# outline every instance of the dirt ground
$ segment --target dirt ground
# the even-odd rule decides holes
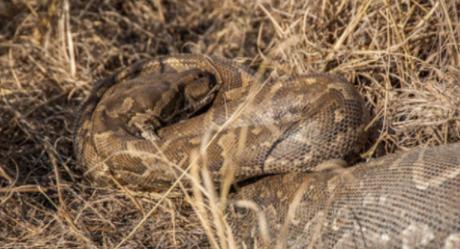
[[[368,127],[371,136],[361,156],[363,160],[422,145],[430,146],[460,141],[460,0],[423,1],[411,0],[323,0],[319,1],[269,0],[256,1],[228,0],[209,1],[155,0],[128,1],[118,0],[48,0],[2,0],[0,4],[0,248],[209,248],[208,237],[213,236],[212,228],[204,229],[188,198],[183,198],[179,188],[169,195],[138,193],[108,188],[99,188],[83,177],[73,154],[72,130],[80,107],[95,81],[111,74],[114,70],[140,60],[175,53],[204,53],[233,59],[257,71],[262,66],[273,77],[321,71],[342,75],[357,87],[365,99],[373,118]],[[218,247],[229,248],[221,240]]]

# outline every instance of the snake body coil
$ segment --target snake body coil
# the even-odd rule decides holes
[[[293,248],[321,247],[330,248],[335,246],[347,248],[353,245],[368,247],[367,241],[392,248],[402,245],[422,245],[437,246],[449,240],[459,242],[459,213],[453,209],[460,210],[459,181],[460,156],[451,156],[450,152],[459,151],[458,145],[437,148],[432,151],[417,150],[411,153],[384,158],[369,164],[364,164],[341,171],[340,177],[328,170],[316,173],[307,172],[319,171],[326,161],[342,158],[357,149],[368,116],[359,93],[342,78],[326,74],[311,74],[283,81],[279,80],[260,84],[248,71],[226,60],[200,55],[177,55],[149,60],[120,71],[97,85],[84,105],[75,135],[75,150],[78,161],[85,169],[87,174],[100,184],[118,183],[134,189],[165,190],[192,162],[192,154],[197,151],[205,152],[206,163],[216,182],[231,171],[236,181],[263,175],[293,172],[305,172],[267,177],[242,189],[234,197],[254,200],[270,219],[269,225],[270,231],[286,233],[283,244]],[[236,208],[230,218],[239,241],[248,244],[265,244],[268,238],[258,235],[257,216],[240,214],[241,208]],[[404,238],[426,232],[432,236],[425,242],[417,237],[411,241]],[[445,208],[432,208],[441,197],[447,199]],[[432,161],[438,151],[442,157],[438,164]],[[343,176],[353,176],[353,181],[345,181]],[[410,223],[418,217],[423,217],[422,222]],[[366,230],[358,233],[356,225]]]

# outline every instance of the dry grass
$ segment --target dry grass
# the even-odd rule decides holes
[[[422,1],[408,0],[394,1],[390,0],[362,1],[347,0],[297,1],[292,0],[238,1],[182,1],[178,0],[126,1],[118,0],[96,1],[53,0],[47,1],[7,0],[0,3],[0,248],[78,247],[88,248],[205,248],[209,246],[227,248],[225,229],[202,221],[209,218],[220,219],[219,207],[215,206],[213,214],[206,214],[216,197],[206,191],[207,207],[194,200],[181,198],[181,188],[174,189],[167,197],[92,187],[75,164],[71,135],[78,109],[95,80],[108,75],[115,69],[141,59],[163,54],[183,52],[205,53],[234,58],[256,70],[262,64],[275,76],[297,74],[321,70],[343,75],[359,88],[375,118],[369,125],[371,132],[368,150],[362,157],[375,157],[421,144],[433,145],[460,141],[460,2],[456,0]]]

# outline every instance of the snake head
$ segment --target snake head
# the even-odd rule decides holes
[[[195,69],[191,69],[193,70],[188,70],[181,73],[181,83],[179,87],[183,95],[185,101],[185,105],[188,110],[187,112],[195,114],[200,111],[205,107],[210,105],[216,96],[220,86],[217,81],[215,75],[209,72],[201,70]]]

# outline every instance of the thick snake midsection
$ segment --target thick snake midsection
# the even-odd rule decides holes
[[[284,245],[285,248],[458,248],[460,240],[460,143],[430,148],[416,148],[406,152],[389,155],[366,163],[362,163],[349,168],[332,171],[312,173],[294,173],[267,177],[251,185],[242,188],[232,199],[237,200],[250,200],[257,203],[259,210],[251,210],[236,201],[228,219],[238,240],[250,249],[257,245],[261,248],[277,248],[273,245]],[[261,219],[265,220],[268,224],[260,227]]]

